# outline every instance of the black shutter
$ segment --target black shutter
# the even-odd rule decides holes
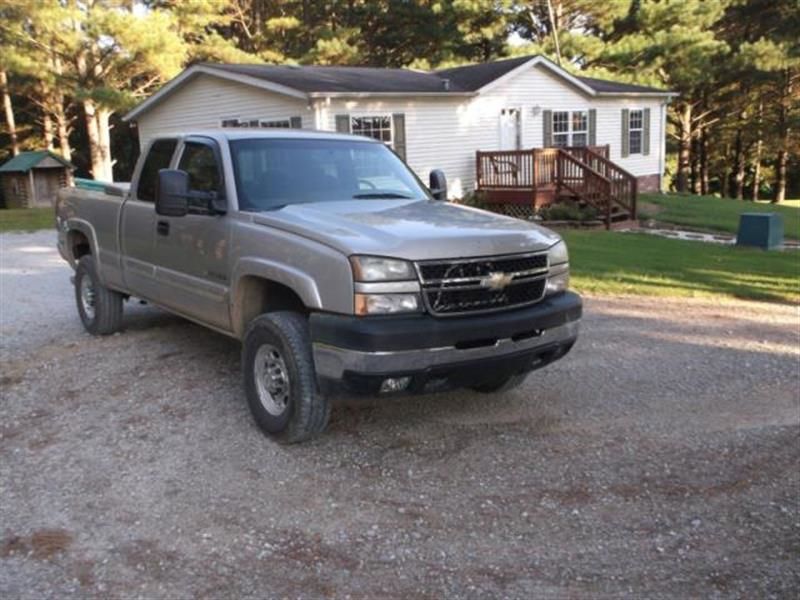
[[[543,147],[547,148],[553,146],[552,126],[553,122],[552,117],[552,110],[545,110],[542,112],[543,124]]]
[[[393,147],[395,152],[404,160],[406,160],[406,140],[405,115],[401,113],[392,114],[393,128]]]
[[[642,136],[642,155],[648,155],[650,150],[650,109],[646,107],[643,111]]]
[[[596,109],[589,109],[588,114],[588,146],[596,146]]]
[[[335,115],[335,127],[337,132],[344,133],[350,133],[351,131],[350,119],[349,115]]]
[[[292,128],[301,129],[302,127],[302,118],[299,116],[294,116],[290,118],[290,127]]]
[[[630,147],[629,126],[630,122],[629,117],[629,109],[621,109],[621,157],[626,159],[630,154]]]

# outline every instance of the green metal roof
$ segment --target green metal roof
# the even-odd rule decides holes
[[[70,169],[74,169],[73,165],[60,156],[52,152],[45,150],[40,151],[35,151],[23,152],[9,160],[0,167],[0,172],[21,172],[25,173],[34,168],[43,160],[48,157],[53,159]]]

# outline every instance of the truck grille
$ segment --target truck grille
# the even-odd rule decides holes
[[[452,316],[470,313],[494,311],[536,303],[544,296],[548,266],[547,252],[541,253],[449,261],[428,261],[417,263],[417,268],[421,281],[424,301],[429,312],[437,315]]]

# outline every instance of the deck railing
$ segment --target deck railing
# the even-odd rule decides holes
[[[561,191],[565,189],[575,196],[596,207],[610,226],[614,205],[623,209],[631,219],[636,217],[637,182],[635,177],[609,159],[609,146],[553,148],[539,148],[523,150],[476,152],[476,174],[477,188],[503,198],[500,202],[526,202],[535,206],[537,197],[546,194],[551,198],[558,197]]]
[[[635,218],[637,210],[637,181],[636,177],[609,159],[590,148],[582,147],[568,148],[569,153],[610,181],[611,187],[611,200],[629,212],[632,218]]]

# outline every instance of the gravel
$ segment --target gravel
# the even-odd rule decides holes
[[[800,591],[800,313],[797,306],[643,298],[588,298],[583,336],[569,357],[533,375],[518,390],[493,397],[462,391],[437,396],[345,399],[335,405],[329,432],[309,443],[283,448],[263,436],[252,423],[241,393],[238,343],[146,305],[126,304],[126,331],[108,338],[91,338],[79,325],[67,266],[56,256],[53,232],[0,235],[0,523],[0,594],[4,597],[409,597],[796,597]]]

